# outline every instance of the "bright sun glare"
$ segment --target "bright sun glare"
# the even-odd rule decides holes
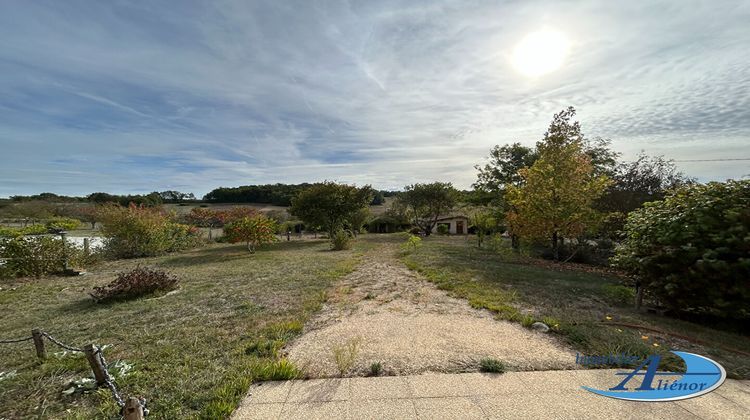
[[[528,34],[515,48],[513,52],[512,61],[515,68],[523,75],[534,78],[554,71],[561,67],[568,52],[569,46],[569,42],[564,34],[553,30],[546,29]]]

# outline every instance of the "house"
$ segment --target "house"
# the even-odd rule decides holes
[[[459,234],[463,235],[468,233],[469,222],[469,218],[467,216],[459,215],[450,215],[448,216],[442,216],[437,219],[437,222],[432,231],[434,233],[438,233],[439,226],[443,225],[448,227],[447,233],[451,234]]]

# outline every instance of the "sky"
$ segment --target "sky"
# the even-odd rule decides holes
[[[402,1],[47,1],[7,0],[0,2],[0,196],[50,192],[80,196],[96,191],[131,194],[170,189],[203,194],[219,186],[330,180],[395,190],[415,182],[448,181],[468,189],[493,145],[517,141],[530,146],[541,139],[553,114],[572,104],[586,136],[608,138],[625,161],[642,152],[677,160],[678,169],[702,181],[750,177],[750,160],[709,160],[750,158],[750,2],[744,1]],[[562,58],[554,70],[533,76],[519,70],[519,45],[535,33],[557,34],[564,42],[546,53]]]

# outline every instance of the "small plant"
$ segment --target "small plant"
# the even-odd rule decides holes
[[[351,237],[345,230],[340,230],[335,233],[331,239],[332,250],[343,250],[351,248]]]
[[[382,372],[382,364],[379,362],[374,362],[370,365],[370,369],[369,376],[379,376]]]
[[[260,359],[251,364],[250,370],[253,381],[265,381],[288,380],[299,378],[301,375],[301,371],[291,362],[285,358],[277,360]]]
[[[359,336],[348,340],[344,345],[334,347],[333,352],[334,358],[340,374],[342,376],[346,375],[350,370],[354,364],[359,351],[359,347],[361,340]]]
[[[422,239],[418,236],[410,234],[402,245],[401,243],[401,248],[404,253],[414,252],[421,247],[422,243]]]
[[[533,317],[529,315],[523,315],[520,321],[523,327],[530,328],[531,326],[535,321]]]
[[[278,355],[278,351],[283,345],[283,341],[279,340],[271,340],[264,338],[262,338],[257,340],[247,347],[244,354],[250,355],[254,355],[258,357],[276,358]]]
[[[165,271],[141,267],[137,267],[129,272],[118,274],[115,280],[106,286],[100,287],[95,287],[90,294],[97,303],[108,301],[132,298],[155,293],[155,292],[175,290],[178,285],[178,278]]]
[[[504,364],[500,361],[492,358],[485,358],[481,359],[479,363],[481,372],[494,373],[505,373],[505,368]]]
[[[449,232],[449,226],[446,224],[439,224],[437,227],[437,233],[441,235],[447,235]]]
[[[548,326],[553,330],[555,331],[559,331],[560,327],[560,321],[554,317],[550,317],[546,316],[548,317],[543,317],[542,322]]]

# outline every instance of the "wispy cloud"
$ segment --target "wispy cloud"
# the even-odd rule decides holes
[[[681,1],[640,3],[455,1],[421,2],[348,1],[300,2],[252,2],[238,1],[128,4],[104,2],[5,1],[0,24],[0,196],[51,190],[75,195],[96,190],[128,192],[177,187],[203,193],[217,186],[272,182],[298,182],[331,179],[394,189],[415,181],[446,180],[465,188],[474,180],[473,164],[479,163],[493,144],[515,141],[531,144],[540,138],[553,113],[568,105],[576,105],[586,133],[612,138],[614,147],[630,157],[641,150],[679,159],[702,157],[735,157],[750,152],[750,36],[750,5],[740,2]],[[535,81],[517,74],[510,62],[511,49],[528,33],[548,26],[567,34],[573,45],[564,67]],[[747,175],[747,162],[680,163],[682,170],[705,180]]]

